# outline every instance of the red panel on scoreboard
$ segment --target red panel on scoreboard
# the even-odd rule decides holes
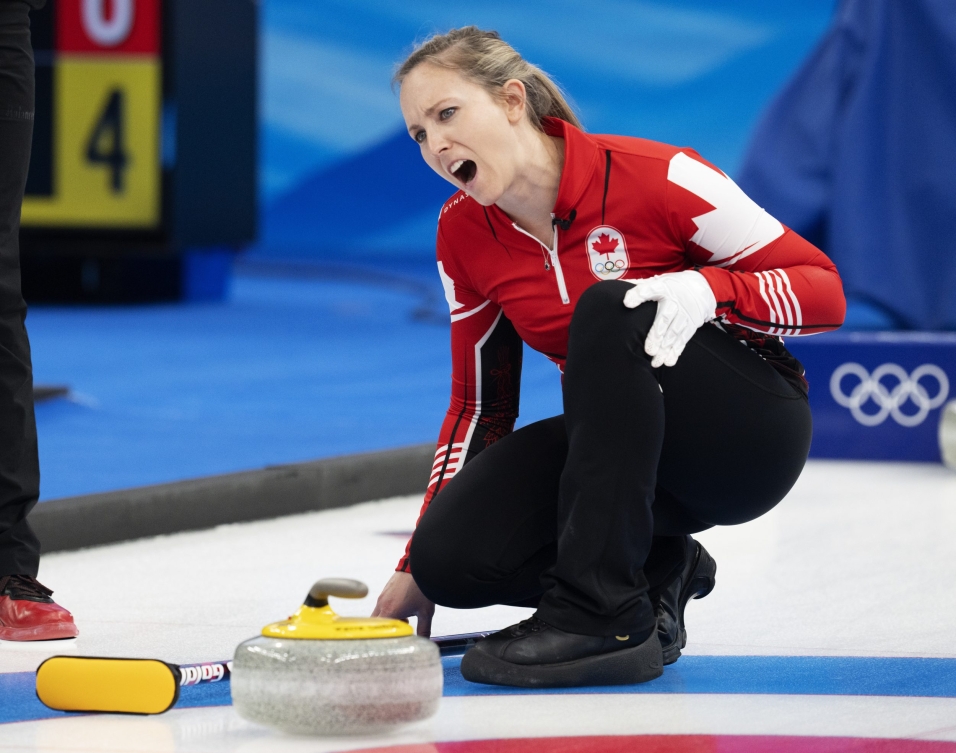
[[[69,53],[126,54],[158,54],[160,49],[160,0],[56,0],[57,51]]]

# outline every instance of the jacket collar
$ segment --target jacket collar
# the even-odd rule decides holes
[[[566,218],[580,201],[599,162],[599,149],[597,143],[585,133],[571,124],[558,118],[547,117],[542,120],[546,135],[562,138],[564,142],[564,160],[557,198],[552,213],[557,218]],[[492,210],[505,224],[512,225],[507,216],[495,205]]]
[[[599,163],[599,146],[585,133],[568,122],[555,118],[548,117],[543,120],[544,132],[550,136],[562,138],[565,145],[564,161],[557,199],[553,211],[555,217],[564,218],[575,208],[589,184],[594,171]]]

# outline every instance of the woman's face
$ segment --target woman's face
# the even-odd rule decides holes
[[[424,63],[412,70],[402,83],[400,99],[402,112],[411,137],[419,144],[423,158],[435,172],[485,206],[493,204],[502,196],[514,180],[517,158],[516,127],[524,116],[523,90],[518,83],[518,94],[498,101],[482,87],[464,78],[458,71]]]

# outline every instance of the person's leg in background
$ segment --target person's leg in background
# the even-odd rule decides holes
[[[39,496],[39,470],[30,348],[25,325],[26,307],[21,293],[19,251],[20,213],[30,159],[34,111],[34,63],[30,38],[29,5],[22,0],[0,2],[0,640],[38,640],[72,637],[78,633],[70,613],[51,600],[52,591],[36,582],[41,545],[26,519]]]

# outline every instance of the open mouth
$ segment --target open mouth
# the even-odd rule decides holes
[[[477,166],[472,160],[458,160],[449,167],[449,172],[458,180],[463,184],[466,185],[474,179],[477,171]]]

